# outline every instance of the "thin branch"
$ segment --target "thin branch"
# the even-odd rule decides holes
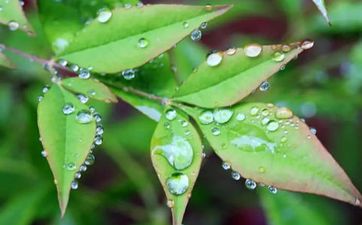
[[[44,66],[52,62],[53,61],[51,61],[44,59],[38,57],[24,52],[20,50],[0,44],[0,49],[3,49],[13,53],[29,60],[29,61],[38,63]]]

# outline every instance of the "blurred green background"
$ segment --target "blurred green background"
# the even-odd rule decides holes
[[[17,70],[0,69],[0,225],[119,225],[163,225],[170,224],[170,216],[162,190],[152,167],[149,155],[149,143],[156,123],[123,102],[113,105],[92,102],[102,114],[105,131],[104,143],[96,153],[96,162],[83,176],[78,190],[72,191],[69,207],[65,217],[61,220],[51,173],[46,161],[40,154],[42,150],[36,123],[37,98],[43,86],[49,83],[49,74],[38,65],[13,55],[9,55],[17,65]],[[278,105],[290,107],[299,116],[306,119],[307,124],[318,129],[317,135],[348,174],[358,189],[362,189],[362,0],[342,0],[326,1],[332,24],[330,28],[310,0],[264,0],[176,1],[159,1],[144,1],[144,3],[220,4],[225,3],[235,5],[231,11],[210,23],[200,42],[192,42],[187,38],[169,53],[174,69],[182,79],[186,77],[205,57],[212,50],[223,50],[233,46],[241,46],[251,43],[269,44],[291,42],[308,38],[315,41],[314,48],[304,53],[270,80],[271,88],[267,93],[257,91],[245,101],[273,102]],[[300,225],[362,225],[362,211],[358,208],[319,196],[279,191],[277,195],[271,195],[260,188],[256,191],[248,191],[241,182],[234,181],[221,167],[221,162],[210,149],[206,149],[207,156],[204,163],[186,214],[184,224],[189,225],[207,224],[212,225]],[[46,40],[41,28],[34,1],[25,1],[24,7],[38,35],[30,38],[20,31],[10,32],[4,25],[0,29],[0,42],[43,57],[51,56],[51,45]],[[72,8],[79,13],[81,22],[85,17],[94,16],[97,8],[114,3],[118,0],[72,0]]]

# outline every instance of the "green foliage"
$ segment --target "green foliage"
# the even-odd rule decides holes
[[[361,207],[361,195],[348,177],[347,172],[359,185],[362,181],[358,175],[359,140],[356,134],[360,128],[357,122],[362,105],[360,101],[362,82],[359,72],[362,64],[361,41],[355,41],[348,48],[332,49],[330,53],[312,51],[304,55],[303,51],[313,47],[314,42],[304,39],[311,36],[317,38],[316,46],[331,34],[356,35],[360,30],[360,3],[346,0],[329,4],[328,15],[324,1],[313,0],[327,22],[330,16],[334,26],[328,27],[320,15],[304,16],[302,1],[278,0],[275,5],[267,1],[248,1],[223,0],[212,6],[201,0],[199,6],[158,4],[146,5],[138,1],[108,0],[41,0],[37,1],[38,11],[29,5],[28,23],[19,1],[0,1],[0,23],[18,22],[20,29],[30,33],[37,32],[37,37],[30,37],[24,33],[0,29],[0,64],[5,75],[0,82],[0,133],[5,141],[0,143],[0,200],[9,198],[0,211],[0,224],[30,224],[34,221],[52,218],[55,214],[55,193],[47,194],[55,184],[63,221],[52,220],[51,224],[108,224],[112,214],[117,211],[138,224],[168,225],[164,204],[160,204],[158,191],[153,185],[158,178],[165,192],[167,205],[171,209],[173,225],[181,225],[190,196],[196,193],[195,204],[208,208],[213,206],[204,202],[206,189],[228,187],[220,182],[193,190],[208,148],[204,149],[202,135],[222,160],[224,169],[230,170],[235,181],[245,177],[246,188],[252,189],[265,187],[274,194],[280,189],[317,194],[340,200]],[[338,221],[322,217],[323,211],[314,206],[315,199],[302,200],[296,195],[284,192],[274,196],[261,190],[260,197],[270,224],[328,224]],[[257,17],[256,20],[273,18],[282,12],[290,21],[285,39],[292,44],[259,45],[271,41],[257,35],[250,37],[243,36],[243,19],[232,25],[242,31],[224,44],[218,33],[205,34],[208,41],[215,39],[225,51],[214,50],[207,54],[207,48],[197,43],[207,26],[228,33],[228,25],[240,18]],[[310,118],[316,115],[328,120],[328,124],[339,123],[340,129],[333,148],[345,150],[346,146],[352,146],[348,154],[337,152],[329,153],[317,138],[315,129],[297,116]],[[94,161],[95,147],[103,143],[103,122],[106,127],[104,151],[99,153],[102,168],[95,168],[95,175],[86,178],[87,188],[73,195],[74,199],[66,214],[71,189],[78,189],[78,180]],[[53,84],[42,89],[36,114],[34,100],[39,80],[49,82],[49,74]],[[134,112],[121,103],[116,106],[103,103],[118,103],[117,97],[153,120],[128,115]],[[37,142],[36,117],[43,151],[51,170],[32,150],[42,148]],[[335,65],[342,62],[348,65],[343,71],[343,77],[329,76]],[[10,128],[23,126],[25,131],[7,132]],[[347,173],[332,159],[332,153],[340,161]],[[217,223],[219,219],[210,217],[210,225]],[[14,153],[13,149],[27,149],[20,154]],[[24,188],[35,183],[34,190]],[[156,174],[151,176],[151,167],[155,168]],[[302,59],[292,63],[302,53]],[[262,23],[253,26],[264,28]],[[329,47],[329,42],[319,49]],[[12,84],[18,78],[20,84]],[[244,46],[236,48],[226,46]]]

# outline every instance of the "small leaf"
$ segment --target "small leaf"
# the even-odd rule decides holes
[[[96,124],[86,105],[82,104],[75,96],[62,87],[54,84],[45,95],[43,99],[39,104],[38,109],[38,125],[41,138],[44,149],[47,153],[47,159],[54,176],[54,181],[57,187],[59,204],[63,216],[67,206],[72,182],[76,173],[86,158],[92,146],[95,134]],[[64,106],[68,106],[66,111]],[[68,110],[73,106],[73,110]]]
[[[24,31],[28,33],[29,34],[33,34],[34,30],[30,24],[27,20],[23,11],[20,1],[14,0],[0,0],[0,8],[1,6],[0,15],[0,23],[1,23],[8,26],[10,30],[15,30],[19,29]]]
[[[112,102],[114,103],[118,102],[117,97],[112,93],[108,87],[99,81],[95,79],[87,79],[73,78],[70,78],[62,80],[62,86],[69,90],[73,92],[82,94],[87,96],[96,100],[103,101],[108,103]]]
[[[70,45],[60,56],[62,58],[86,68],[92,66],[95,72],[106,73],[115,73],[124,70],[140,66],[164,52],[172,47],[186,36],[199,27],[201,23],[208,21],[226,12],[230,8],[226,6],[209,7],[174,5],[147,5],[143,7],[119,8],[112,11],[110,19],[103,24],[96,19],[77,34],[74,38]]]
[[[151,156],[153,164],[167,197],[167,205],[171,208],[173,217],[173,225],[181,225],[184,213],[201,166],[202,156],[202,148],[201,141],[195,128],[189,122],[187,118],[179,112],[173,109],[169,108],[162,117],[153,136],[151,143]]]
[[[232,169],[240,173],[243,177],[251,179],[256,182],[287,190],[312,193],[326,196],[360,206],[361,196],[341,167],[337,163],[322,145],[304,122],[296,117],[286,108],[277,108],[271,104],[253,103],[239,104],[229,109],[215,110],[214,112],[208,111],[191,112],[200,125],[201,129],[215,151],[222,160],[230,164]]]
[[[6,67],[9,68],[14,68],[15,66],[5,55],[1,53],[1,45],[0,48],[0,66]]]
[[[330,23],[331,25],[330,20],[330,18],[329,20],[327,9],[326,9],[324,0],[313,0],[314,4],[316,5],[318,9],[321,13],[329,25]]]
[[[217,57],[222,57],[218,65],[209,65],[216,62],[209,56],[207,61],[200,65],[200,67],[192,74],[189,77],[180,88],[175,96],[175,100],[192,104],[202,107],[209,108],[228,106],[236,103],[250,94],[264,81],[284,67],[287,63],[297,56],[305,49],[313,46],[313,42],[306,41],[302,43],[293,43],[289,45],[283,45],[261,46],[256,44],[252,44],[244,47],[244,49],[230,49],[224,52],[214,53]]]

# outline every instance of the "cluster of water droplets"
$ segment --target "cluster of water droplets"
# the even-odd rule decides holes
[[[198,28],[192,31],[190,36],[191,40],[196,41],[197,41],[201,40],[202,36],[202,30],[206,29],[207,27],[207,22],[203,22]],[[182,26],[186,29],[187,27],[188,29],[190,25],[189,24],[186,20],[185,22],[183,22]]]

